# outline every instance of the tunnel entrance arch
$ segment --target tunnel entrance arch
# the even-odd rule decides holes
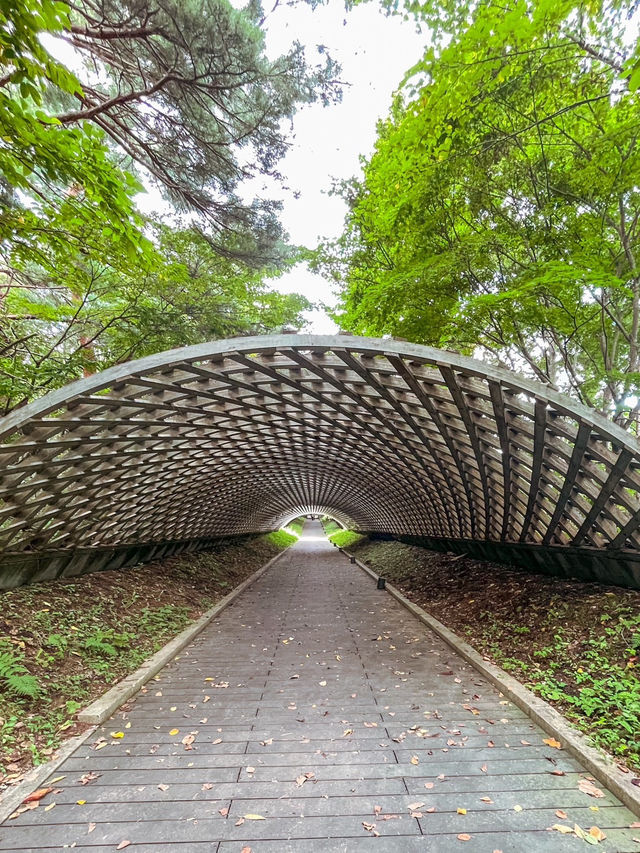
[[[355,529],[560,574],[571,574],[640,587],[640,444],[612,422],[544,386],[468,358],[422,346],[386,340],[340,336],[282,335],[227,340],[172,350],[118,366],[55,391],[0,420],[0,586],[113,566],[206,547],[219,537],[272,530],[305,507],[335,515]]]

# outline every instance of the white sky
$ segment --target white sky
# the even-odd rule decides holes
[[[375,0],[345,12],[343,0],[331,0],[313,12],[306,4],[280,8],[268,19],[267,50],[272,57],[285,53],[295,39],[307,46],[309,61],[316,61],[316,44],[326,45],[330,53],[342,66],[340,77],[346,84],[341,103],[327,107],[317,104],[303,107],[294,119],[294,139],[291,149],[278,167],[291,191],[284,193],[279,186],[272,193],[285,202],[281,218],[293,244],[315,247],[320,237],[336,237],[341,233],[346,207],[342,200],[328,195],[333,178],[347,178],[359,172],[359,155],[370,153],[374,145],[376,121],[388,113],[392,95],[406,71],[424,52],[425,36],[416,34],[415,23],[384,16]],[[312,301],[332,305],[336,302],[330,283],[300,264],[272,284],[280,292],[300,292]],[[337,329],[324,310],[307,312],[308,332],[334,333]],[[146,198],[139,196],[139,206],[147,213],[159,208],[159,195],[151,191]],[[297,201],[293,194],[296,190],[301,194]]]

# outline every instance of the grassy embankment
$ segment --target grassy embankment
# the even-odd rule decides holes
[[[329,537],[341,547],[345,547],[478,650],[565,714],[578,728],[590,735],[594,743],[637,770],[640,766],[640,592],[617,587],[537,575],[525,571],[466,558],[458,558],[393,541],[372,541],[352,531],[340,531]]]

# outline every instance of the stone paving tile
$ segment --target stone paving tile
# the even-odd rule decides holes
[[[636,818],[608,792],[596,801],[577,789],[585,774],[576,759],[543,743],[545,734],[454,653],[321,537],[318,524],[308,523],[304,537],[148,685],[60,767],[55,791],[38,807],[0,826],[0,850],[21,853],[69,849],[105,853],[126,839],[135,853],[238,853],[247,847],[254,853],[440,853],[467,850],[476,853],[552,853],[585,849],[585,841],[546,829],[555,823],[598,825],[608,837],[598,848],[609,853],[640,853],[631,824]],[[81,779],[89,772],[100,775],[86,786]]]

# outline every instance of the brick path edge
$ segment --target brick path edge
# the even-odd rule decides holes
[[[476,650],[438,620],[406,597],[394,586],[385,582],[385,590],[420,621],[431,629],[455,651],[489,680],[510,700],[523,711],[546,732],[562,742],[563,746],[586,767],[589,772],[635,814],[640,816],[640,788],[632,784],[633,773],[624,774],[618,767],[614,760],[589,744],[587,736],[579,732],[554,708],[496,665],[489,662]],[[381,576],[345,549],[340,548],[341,552],[357,565],[375,581]]]
[[[89,724],[90,728],[85,732],[64,742],[58,749],[54,758],[30,770],[21,782],[0,796],[0,825],[4,822],[32,792],[66,760],[95,730],[96,726],[111,716],[118,708],[139,691],[142,686],[155,675],[243,592],[269,569],[279,559],[288,551],[286,547],[235,588],[202,616],[170,641],[136,670],[115,685],[76,715],[79,722]]]

